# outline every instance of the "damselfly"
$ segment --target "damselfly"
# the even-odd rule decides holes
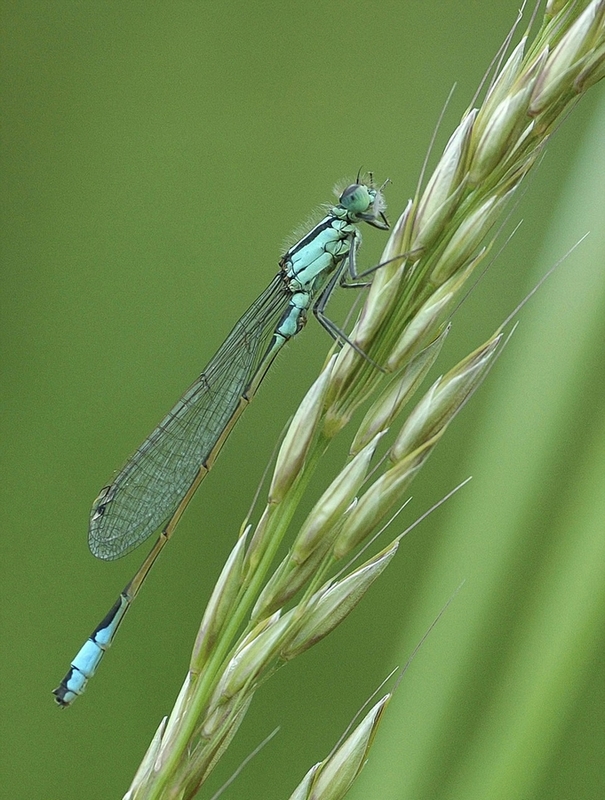
[[[120,597],[72,661],[70,669],[54,693],[58,705],[68,706],[83,692],[156,559],[170,537],[193,494],[213,464],[234,425],[255,394],[266,373],[285,343],[303,329],[309,308],[334,339],[356,347],[325,314],[326,304],[337,285],[359,286],[355,255],[362,238],[357,226],[361,221],[383,230],[388,229],[382,192],[369,181],[360,181],[358,175],[357,182],[347,187],[325,217],[284,254],[279,263],[279,271],[266,289],[240,319],[204,371],[129,460],[111,484],[103,488],[92,506],[88,545],[95,556],[107,560],[117,559],[135,548],[155,532],[161,530],[158,540]]]

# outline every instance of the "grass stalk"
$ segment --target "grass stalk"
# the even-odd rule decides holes
[[[222,577],[225,588],[224,603],[206,615],[187,677],[167,726],[160,727],[126,798],[183,800],[193,797],[237,731],[256,690],[281,664],[312,646],[343,620],[390,561],[397,548],[396,539],[360,567],[350,567],[333,579],[325,578],[337,561],[350,557],[386,519],[453,420],[489,370],[501,346],[500,330],[428,388],[402,424],[399,417],[436,357],[449,328],[452,309],[494,241],[497,222],[564,115],[605,72],[605,0],[549,2],[538,32],[530,43],[529,30],[494,75],[481,104],[466,111],[424,189],[411,199],[394,228],[363,308],[350,336],[369,359],[347,346],[329,357],[319,378],[307,394],[280,449],[265,510]],[[334,798],[343,796],[361,769],[385,705],[381,700],[326,765],[312,770],[292,797]],[[372,404],[354,434],[350,458],[316,504],[297,536],[289,528],[319,460],[336,435],[352,421],[356,409],[372,400]],[[278,548],[288,535],[294,543],[280,565],[273,566]]]

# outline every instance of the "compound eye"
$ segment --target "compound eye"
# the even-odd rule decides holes
[[[340,198],[340,204],[351,213],[358,214],[366,212],[370,207],[372,203],[372,198],[366,186],[362,184],[352,184],[344,190]]]

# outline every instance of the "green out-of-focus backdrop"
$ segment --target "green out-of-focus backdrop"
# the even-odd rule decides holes
[[[282,356],[195,499],[85,696],[66,712],[55,708],[51,694],[75,652],[139,564],[139,552],[113,564],[94,560],[87,547],[87,516],[95,495],[203,367],[239,315],[271,279],[287,238],[331,193],[333,184],[365,167],[392,181],[386,192],[392,219],[413,192],[431,135],[452,83],[458,84],[438,135],[433,164],[516,16],[519,0],[371,0],[283,2],[21,2],[2,2],[2,474],[1,797],[22,800],[121,798],[154,731],[178,693],[201,612],[283,426],[323,361],[329,341],[314,322]],[[456,316],[441,370],[481,343],[533,285],[588,229],[592,233],[523,310],[516,334],[481,390],[466,407],[417,481],[402,527],[471,473],[474,480],[404,541],[397,558],[360,607],[334,635],[287,667],[259,692],[235,743],[210,782],[215,790],[268,732],[280,724],[281,732],[246,769],[226,797],[286,798],[307,769],[327,754],[357,709],[394,665],[402,663],[461,580],[465,585],[415,659],[386,716],[354,798],[593,800],[605,796],[605,624],[605,370],[602,357],[605,326],[605,94],[597,86],[565,120],[512,213],[509,228],[523,218],[521,228]],[[362,263],[376,262],[385,236],[366,230]],[[349,298],[338,297],[332,315],[343,320]],[[340,459],[322,467],[327,478],[342,463]]]

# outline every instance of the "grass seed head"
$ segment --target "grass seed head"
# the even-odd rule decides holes
[[[344,468],[320,498],[307,518],[293,546],[292,553],[292,560],[299,564],[305,561],[314,550],[321,544],[321,540],[338,524],[346,510],[350,505],[364,480],[372,457],[382,433],[378,433]]]
[[[420,200],[414,222],[412,238],[412,250],[423,250],[434,243],[451,217],[460,199],[465,186],[466,160],[477,109],[472,109],[464,117],[456,130],[451,137],[437,166],[434,171]]]
[[[290,660],[311,647],[326,636],[344,620],[360,601],[373,583],[386,568],[397,551],[399,542],[395,542],[343,579],[319,590],[310,601],[309,610],[303,615],[301,624],[296,634],[281,653],[283,660]]]
[[[439,438],[438,434],[413,453],[394,465],[376,480],[364,494],[344,522],[343,527],[334,544],[333,552],[335,559],[341,559],[350,552],[370,534],[399,499],[404,491],[422,467]]]
[[[550,55],[537,82],[531,104],[531,112],[535,115],[541,114],[544,110],[562,100],[567,95],[571,95],[570,90],[577,75],[585,65],[583,58],[595,44],[595,38],[604,36],[602,28],[605,11],[605,0],[593,0],[565,33]]]
[[[442,432],[479,384],[492,363],[502,335],[497,334],[485,344],[464,359],[444,376],[438,379],[429,389],[413,410],[403,426],[391,449],[389,456],[394,463],[414,452],[428,440],[438,433]]]
[[[360,723],[338,748],[320,765],[313,778],[311,790],[307,796],[308,800],[341,800],[345,795],[365,764],[379,724],[386,707],[391,698],[389,693],[373,706]]]
[[[435,361],[449,331],[449,325],[404,368],[402,374],[394,378],[369,409],[364,418],[356,434],[350,450],[351,455],[355,455],[375,436],[389,427],[422,382]]]
[[[282,617],[278,611],[269,618],[258,625],[238,648],[225,670],[217,687],[215,697],[222,701],[230,699],[239,693],[245,686],[253,683],[267,665],[273,660],[284,645],[284,640],[291,622],[291,614],[286,614]]]
[[[241,535],[225,564],[208,602],[196,640],[192,657],[192,665],[200,669],[207,653],[211,650],[232,608],[242,582],[242,571],[247,535]]]
[[[323,409],[326,392],[329,385],[330,373],[336,357],[333,356],[309,390],[299,407],[288,429],[277,458],[272,481],[269,492],[270,503],[279,503],[295,481],[301,470],[310,446],[313,440],[317,423]]]
[[[436,286],[440,286],[460,269],[465,266],[495,222],[504,204],[508,198],[508,193],[503,196],[491,196],[465,217],[460,223],[431,272],[430,281]]]

